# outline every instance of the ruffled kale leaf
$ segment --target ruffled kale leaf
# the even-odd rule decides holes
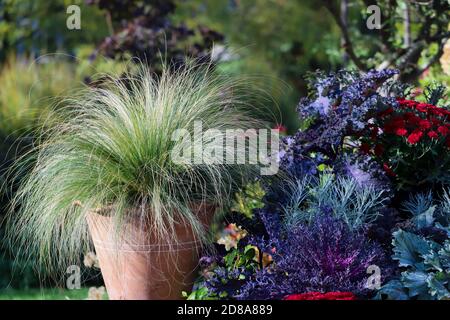
[[[377,296],[379,298],[398,299],[411,298],[423,300],[446,299],[450,298],[450,228],[448,224],[448,196],[439,202],[433,201],[431,194],[419,194],[408,201],[404,206],[413,216],[411,220],[413,224],[410,231],[399,229],[393,233],[393,259],[399,261],[399,266],[402,271],[399,278],[391,281],[382,287]]]
[[[398,260],[401,267],[406,267],[413,266],[417,267],[421,260],[421,256],[427,254],[430,249],[428,242],[423,238],[412,233],[406,232],[402,230],[399,230],[393,233],[393,240],[394,252],[393,259]]]

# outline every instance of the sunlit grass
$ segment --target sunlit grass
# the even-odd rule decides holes
[[[0,69],[0,133],[4,136],[19,136],[42,124],[52,105],[60,102],[63,98],[70,90],[82,86],[75,78],[75,73],[74,66],[66,62],[51,60],[45,63],[41,61],[30,61],[23,59],[10,58]]]

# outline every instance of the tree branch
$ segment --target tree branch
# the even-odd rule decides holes
[[[428,69],[435,63],[440,59],[444,52],[444,49],[446,41],[442,41],[436,54],[430,60],[425,66],[417,71],[416,75],[419,76]]]
[[[335,6],[333,2],[327,0],[323,1],[324,5],[331,14],[336,22],[341,31],[343,39],[343,47],[348,56],[360,70],[364,71],[368,69],[366,64],[362,62],[356,54],[354,50],[352,42],[345,21],[342,20],[340,13],[340,9]]]

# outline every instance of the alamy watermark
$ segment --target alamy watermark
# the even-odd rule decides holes
[[[77,5],[71,5],[67,7],[66,12],[69,15],[66,20],[66,27],[70,30],[80,30],[81,28],[81,10],[79,6]]]
[[[379,290],[381,287],[381,270],[379,266],[375,265],[369,265],[366,271],[368,275],[369,273],[370,275],[367,280],[366,284],[366,288],[373,290]]]
[[[369,30],[380,29],[381,29],[381,8],[377,5],[369,5],[367,9],[367,13],[371,15],[367,18],[366,25]]]
[[[66,274],[68,274],[68,276],[66,280],[66,285],[67,289],[72,290],[77,290],[81,288],[81,269],[79,266],[75,265],[70,265],[66,270]]]

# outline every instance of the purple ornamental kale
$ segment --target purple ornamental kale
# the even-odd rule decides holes
[[[354,153],[352,154],[341,154],[336,160],[334,164],[334,171],[337,175],[349,177],[353,179],[361,186],[371,186],[377,190],[384,191],[387,196],[389,195],[392,188],[391,182],[386,173],[380,165],[380,164],[368,155],[360,153]]]
[[[395,103],[395,99],[386,96],[382,96],[379,89],[386,85],[388,79],[392,78],[398,71],[390,69],[380,71],[372,70],[364,74],[355,72],[341,71],[326,75],[320,72],[316,73],[313,77],[310,77],[310,98],[305,98],[301,100],[297,108],[301,119],[306,119],[311,118],[315,119],[319,118],[328,117],[334,113],[344,116],[351,115],[350,122],[357,129],[360,125],[365,126],[365,123],[353,123],[362,120],[368,111],[373,110],[375,102],[380,99],[384,103]]]
[[[344,138],[361,132],[366,126],[369,120],[375,113],[397,104],[395,97],[389,96],[388,80],[396,74],[397,70],[384,70],[380,71],[370,71],[364,74],[343,71],[326,75],[317,72],[315,79],[310,82],[311,91],[309,98],[302,99],[297,108],[300,118],[304,120],[308,119],[310,124],[306,130],[298,131],[295,135],[286,137],[282,140],[279,158],[281,168],[288,172],[296,172],[298,167],[302,168],[302,173],[307,172],[312,165],[324,163],[324,159],[334,160],[337,155],[341,154]],[[319,155],[318,160],[311,155]]]
[[[313,291],[325,292],[336,291],[349,291],[361,297],[370,296],[370,290],[365,287],[368,278],[367,269],[370,265],[376,265],[382,268],[382,280],[387,279],[392,270],[386,267],[387,259],[383,250],[378,244],[370,242],[362,230],[358,232],[351,231],[344,222],[330,216],[321,215],[310,225],[289,226],[282,237],[275,238],[261,239],[259,245],[265,252],[272,255],[274,261],[271,265],[256,272],[236,293],[235,297],[239,299],[279,299],[289,294],[302,293]]]

